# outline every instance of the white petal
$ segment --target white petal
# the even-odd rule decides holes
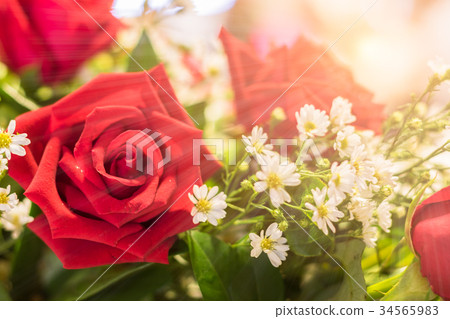
[[[259,181],[261,182],[257,182],[254,184],[254,188],[256,192],[262,192],[266,190],[267,188],[267,183],[264,181]]]
[[[14,133],[16,126],[16,122],[15,120],[11,120],[9,124],[7,129],[8,133],[12,135]]]
[[[217,186],[212,187],[209,191],[209,192],[206,198],[208,200],[209,200],[215,196],[218,192],[219,191],[219,187]]]
[[[280,266],[282,262],[281,262],[280,258],[273,252],[271,251],[267,253],[267,254],[272,265],[277,268],[278,267]]]

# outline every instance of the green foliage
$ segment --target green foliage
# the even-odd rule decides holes
[[[428,301],[434,299],[436,296],[431,290],[430,286],[426,278],[422,277],[420,270],[420,264],[418,261],[414,261],[405,271],[400,281],[390,290],[387,293],[381,300],[386,301],[421,301],[425,300]]]
[[[290,222],[290,227],[286,230],[285,235],[288,241],[289,245],[291,251],[297,255],[302,256],[318,256],[323,254],[323,249],[327,250],[332,244],[332,240],[321,231],[315,224],[308,222],[306,218],[299,221],[300,228],[296,223]]]
[[[360,239],[351,239],[351,240],[337,243],[334,255],[345,271],[342,283],[338,291],[332,300],[353,300],[351,301],[365,300],[366,294],[366,286],[364,277],[364,273],[361,266],[361,259],[365,246],[365,245]]]
[[[279,271],[272,266],[266,256],[261,256],[257,259],[250,257],[250,246],[243,246],[233,247],[218,239],[208,234],[194,231],[188,235],[188,243],[191,262],[195,276],[202,292],[204,300],[282,300],[283,296],[283,283]]]
[[[130,55],[134,58],[129,59],[127,72],[139,72],[144,70],[146,71],[157,65],[160,62],[156,54],[149,38],[146,32],[144,31],[141,36],[140,40]]]

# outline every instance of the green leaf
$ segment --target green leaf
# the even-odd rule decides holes
[[[198,123],[198,124],[197,128],[202,129],[205,127],[206,121],[205,115],[205,111],[207,104],[206,102],[200,102],[186,107],[186,110],[191,117],[192,118]]]
[[[288,241],[291,251],[297,255],[302,256],[308,256],[308,257],[321,255],[323,253],[323,249],[327,250],[332,244],[332,240],[327,236],[314,224],[308,219],[304,218],[299,221],[299,226],[295,223],[291,222],[289,217],[287,217],[290,222],[289,228],[284,233]],[[294,217],[292,213],[289,214]]]
[[[140,40],[134,49],[131,53],[132,58],[129,59],[128,67],[127,72],[140,72],[144,70],[146,71],[157,65],[160,62],[156,54],[148,36],[146,32],[144,31],[141,36]]]
[[[193,231],[188,237],[188,243],[191,261],[194,273],[199,285],[205,300],[231,300],[230,295],[228,290],[228,286],[233,277],[236,265],[233,261],[235,257],[230,246],[216,238],[204,233]]]
[[[259,258],[254,258],[250,256],[250,247],[237,247],[237,252],[240,258],[244,263],[236,273],[230,285],[231,296],[233,300],[268,300],[270,301],[283,300],[284,292],[284,286],[282,277],[278,269],[272,266],[266,254],[262,254]]]
[[[152,300],[154,292],[161,287],[170,283],[171,281],[171,275],[168,270],[168,266],[159,264],[151,264],[147,265],[143,265],[133,269],[123,272],[115,278],[111,276],[108,281],[107,281],[89,291],[81,300],[110,300],[125,301],[148,300]]]
[[[353,239],[344,242],[340,242],[336,245],[336,249],[334,255],[336,261],[340,262],[341,266],[345,269],[343,280],[338,291],[332,299],[333,300],[349,300],[354,301],[365,300],[366,295],[366,285],[364,277],[364,273],[361,266],[362,255],[366,245],[359,239]]]
[[[11,299],[6,289],[2,283],[0,281],[0,301],[10,301]]]
[[[188,238],[188,243],[192,267],[202,293],[205,300],[282,300],[284,291],[283,282],[279,270],[273,267],[265,254],[263,254],[257,259],[250,257],[250,245],[241,245],[233,247],[208,234],[196,231],[192,231]]]
[[[420,264],[417,260],[408,266],[399,282],[390,290],[386,294],[381,300],[386,301],[425,301],[434,299],[436,296],[431,290],[430,286],[426,278],[422,277],[420,270]]]
[[[412,201],[408,209],[408,210],[405,222],[405,238],[411,251],[415,254],[415,251],[412,243],[411,232],[411,228],[412,218],[416,208],[418,206],[419,202],[427,188],[432,185],[435,179],[435,178],[431,180],[421,188]]]
[[[15,257],[12,263],[12,267],[10,279],[12,285],[11,294],[12,299],[17,300],[28,300],[35,297],[40,292],[41,280],[39,276],[39,263],[43,246],[42,241],[32,232],[27,228],[25,228],[21,238],[16,244]],[[34,216],[39,208],[35,205],[33,205],[30,213]]]

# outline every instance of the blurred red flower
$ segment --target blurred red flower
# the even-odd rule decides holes
[[[101,75],[53,105],[23,114],[16,119],[18,131],[27,132],[31,142],[25,157],[14,157],[9,164],[9,174],[26,190],[25,195],[42,209],[44,214],[37,217],[29,226],[52,249],[62,262],[65,268],[82,268],[114,263],[120,256],[118,263],[131,262],[151,262],[166,263],[169,249],[175,241],[177,234],[194,227],[190,213],[193,206],[187,195],[194,183],[200,184],[220,167],[217,161],[205,161],[200,167],[193,162],[193,139],[202,139],[202,131],[195,128],[191,120],[175,99],[174,93],[163,67],[159,66],[149,72],[151,79],[145,72]],[[166,156],[170,151],[170,160],[164,165],[159,165]],[[142,130],[151,130],[146,136],[142,136]],[[139,161],[144,164],[139,170]]]
[[[2,24],[0,31],[0,60],[5,63],[16,72],[22,71],[28,67],[40,68],[43,82],[52,83],[66,80],[71,78],[83,62],[100,51],[106,49],[113,42],[111,38],[104,30],[108,32],[111,36],[115,36],[122,24],[110,12],[113,0],[100,1],[84,0],[77,1],[104,29],[103,31],[90,16],[72,0],[1,0],[0,5],[0,20]]]
[[[255,49],[249,45],[239,40],[222,28],[220,37],[228,57],[230,70],[235,97],[237,121],[245,126],[248,132],[252,126],[257,124],[261,125],[265,124],[276,107],[283,108],[288,119],[278,126],[277,133],[281,136],[290,137],[297,135],[295,113],[306,104],[311,104],[323,110],[329,111],[333,99],[339,96],[349,100],[353,105],[353,112],[357,118],[355,126],[360,129],[370,129],[380,134],[384,117],[383,112],[384,106],[372,102],[373,94],[355,82],[350,71],[338,61],[329,53],[324,54],[312,67],[308,69],[314,61],[322,55],[326,48],[318,45],[301,36],[290,48],[284,46],[271,50],[265,58],[260,58]],[[287,92],[283,94],[302,74],[304,75]]]
[[[427,278],[434,292],[446,300],[450,300],[450,186],[449,186],[432,195],[417,207],[412,219],[411,230],[412,243],[417,254],[420,258],[421,268],[422,275]]]

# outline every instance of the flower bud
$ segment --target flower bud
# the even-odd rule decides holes
[[[245,190],[249,190],[253,189],[253,186],[251,182],[247,179],[246,179],[242,181],[240,185],[241,185],[241,187]]]
[[[318,169],[323,170],[328,169],[330,166],[330,161],[326,158],[322,158],[317,161],[316,166]]]
[[[428,110],[427,104],[423,102],[418,102],[415,108],[415,114],[417,114],[419,116],[425,116],[427,113],[427,108]]]
[[[420,182],[424,183],[428,182],[431,178],[430,172],[428,171],[429,170],[422,172],[420,176]]]
[[[397,111],[396,111],[392,114],[391,118],[394,123],[400,123],[402,122],[404,117],[402,113],[403,112]]]
[[[286,114],[282,107],[276,107],[272,113],[271,115],[272,119],[273,119],[279,122],[286,120]]]
[[[381,187],[380,191],[381,195],[385,198],[389,197],[393,193],[393,189],[390,185],[386,185],[382,187]]]
[[[288,222],[285,220],[281,222],[278,225],[278,229],[284,232],[285,231],[288,229]]]
[[[421,120],[417,118],[412,118],[414,119],[409,120],[406,125],[407,127],[408,128],[412,130],[418,130],[422,128],[422,120]]]
[[[314,197],[311,195],[306,195],[304,198],[304,202],[307,203],[307,202],[310,203],[314,203]]]

